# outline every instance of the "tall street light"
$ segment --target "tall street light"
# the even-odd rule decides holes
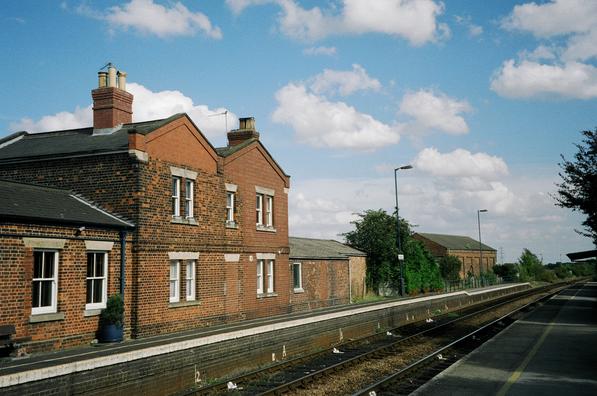
[[[395,187],[396,213],[396,242],[398,255],[398,259],[400,268],[400,291],[401,297],[405,295],[404,267],[403,263],[404,259],[401,246],[400,231],[399,213],[398,202],[397,179],[397,172],[400,170],[404,170],[413,169],[412,165],[406,165],[394,169]]]
[[[480,209],[477,211],[478,217],[478,222],[479,242],[479,250],[480,256],[479,265],[482,284],[483,286],[485,282],[483,275],[483,264],[482,247],[481,236],[480,217],[480,213],[485,213],[489,211],[486,209]]]

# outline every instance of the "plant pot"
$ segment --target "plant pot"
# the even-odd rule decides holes
[[[102,324],[99,328],[97,336],[99,342],[105,343],[110,342],[119,342],[123,340],[123,329],[122,325],[110,324]]]

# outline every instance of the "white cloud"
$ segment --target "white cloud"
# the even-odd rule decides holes
[[[465,27],[468,31],[470,37],[476,37],[480,36],[483,32],[483,27],[478,25],[474,24],[471,17],[467,15],[468,16],[455,16],[456,23],[460,25]]]
[[[594,28],[597,22],[597,3],[593,0],[554,0],[544,4],[538,4],[533,2],[515,6],[511,14],[500,22],[503,28],[511,30],[517,30],[526,31],[531,33],[538,37],[548,37],[558,35],[573,33],[580,33],[588,31]]]
[[[275,0],[226,0],[226,3],[230,9],[231,8],[234,13],[237,14],[241,13],[246,8],[250,6],[261,5],[273,2]]]
[[[589,99],[597,97],[597,68],[590,65],[576,62],[569,62],[562,65],[550,65],[524,60],[517,63],[513,60],[506,60],[491,79],[491,89],[502,96],[512,98],[529,98],[537,96],[546,96],[553,95],[566,98]]]
[[[105,20],[112,29],[127,29],[131,28],[143,34],[152,34],[162,38],[170,36],[191,36],[200,31],[209,37],[216,39],[223,38],[219,27],[213,26],[209,18],[201,12],[193,12],[180,2],[171,3],[170,8],[156,3],[152,0],[131,0],[130,2],[121,6],[110,7],[106,12],[100,12],[83,5],[78,8],[79,13],[98,19]]]
[[[450,134],[464,134],[470,131],[464,118],[459,114],[471,112],[472,108],[468,102],[454,99],[442,93],[435,93],[430,90],[421,90],[416,92],[412,92],[405,94],[400,105],[400,112],[407,115],[411,116],[415,119],[415,123],[424,128],[437,129]]]
[[[436,148],[426,148],[419,152],[413,162],[413,166],[417,169],[435,176],[448,177],[477,177],[486,180],[494,180],[499,177],[504,176],[508,174],[508,168],[505,162],[501,158],[483,153],[473,153],[464,149],[457,149],[451,152],[442,154]]]
[[[317,55],[321,55],[332,56],[337,54],[337,50],[336,47],[317,46],[319,47],[312,47],[306,48],[303,50],[303,54],[308,55],[314,56]]]
[[[352,71],[341,71],[326,69],[321,73],[315,76],[312,80],[310,86],[311,90],[317,94],[339,94],[345,96],[360,90],[368,90],[379,91],[381,88],[381,83],[376,79],[369,76],[363,67],[354,63]]]
[[[562,55],[564,60],[586,60],[597,57],[597,26],[585,34],[579,34],[572,37],[568,42],[568,46]]]
[[[321,39],[330,35],[380,33],[400,37],[407,40],[413,45],[417,46],[440,40],[450,35],[447,25],[438,23],[437,19],[444,11],[443,3],[430,0],[378,0],[369,2],[358,0],[343,0],[339,11],[334,6],[324,10],[316,6],[309,9],[302,8],[293,0],[274,0],[282,8],[279,17],[279,28],[281,32],[296,39],[310,41]],[[228,4],[234,12],[240,12],[249,5],[261,4],[265,1],[245,0],[229,0]]]
[[[220,117],[210,117],[210,115],[221,113],[227,110],[223,108],[209,109],[208,105],[195,104],[192,99],[176,90],[169,90],[154,92],[139,84],[129,83],[126,90],[134,95],[133,106],[133,121],[138,122],[168,117],[176,113],[186,112],[206,136],[211,137],[223,136],[225,132],[225,121]],[[92,105],[83,108],[77,107],[74,112],[62,112],[52,115],[44,116],[36,121],[26,118],[10,125],[11,131],[26,130],[30,132],[39,132],[66,129],[71,129],[91,126],[93,122]],[[234,113],[228,112],[228,119],[236,122],[237,118]]]
[[[290,125],[295,131],[296,136],[299,141],[316,147],[326,147],[369,151],[391,144],[396,144],[399,140],[399,127],[385,124],[375,119],[371,116],[360,112],[343,102],[332,102],[321,96],[308,92],[305,85],[290,83],[279,90],[276,94],[278,105],[272,117],[275,122]]]

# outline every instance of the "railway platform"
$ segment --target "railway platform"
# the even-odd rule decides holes
[[[540,307],[514,323],[493,339],[488,341],[478,349],[440,374],[414,393],[418,395],[597,395],[597,282],[587,282],[567,289],[553,297]]]

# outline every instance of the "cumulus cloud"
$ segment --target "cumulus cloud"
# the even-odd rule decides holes
[[[449,97],[441,92],[435,93],[430,90],[421,90],[405,94],[400,105],[400,112],[414,118],[417,125],[426,129],[435,129],[443,131],[450,134],[466,134],[469,130],[468,126],[461,114],[471,112],[472,108],[467,101],[462,101]]]
[[[275,0],[281,9],[279,17],[279,28],[281,32],[295,39],[310,41],[321,39],[330,35],[377,33],[390,35],[406,39],[413,45],[417,46],[442,39],[449,35],[449,30],[446,24],[438,23],[437,19],[444,11],[443,3],[432,0],[377,0],[373,2],[367,2],[359,0],[343,0],[339,10],[335,8],[323,9],[316,6],[307,10],[292,0]],[[234,12],[239,13],[250,5],[262,4],[267,1],[251,0],[228,0],[227,3]]]
[[[336,47],[316,46],[318,47],[310,47],[306,48],[303,50],[303,54],[312,56],[321,55],[332,56],[337,54],[337,50]]]
[[[121,6],[113,6],[103,12],[92,9],[85,5],[79,7],[78,12],[87,16],[106,21],[112,29],[132,29],[142,34],[151,34],[162,38],[172,36],[193,36],[199,31],[211,38],[218,39],[223,38],[219,27],[213,26],[209,18],[199,11],[193,12],[180,2],[171,3],[170,7],[157,4],[152,0],[131,0],[130,2]]]
[[[491,82],[491,89],[502,96],[512,98],[529,98],[537,96],[548,96],[553,95],[565,98],[590,99],[597,97],[597,69],[591,65],[575,62],[569,62],[563,65],[554,65],[542,64],[527,60],[516,62],[512,59],[504,62],[500,69],[493,76]]]
[[[317,94],[327,93],[330,94],[338,94],[345,96],[361,90],[368,90],[379,91],[381,88],[381,83],[376,79],[369,76],[364,68],[355,63],[352,70],[348,71],[341,71],[326,69],[321,73],[315,76],[312,80],[310,86],[312,91]]]
[[[480,36],[483,32],[483,27],[478,25],[474,24],[471,17],[467,15],[468,16],[455,16],[455,19],[456,23],[466,28],[470,37],[476,37]]]
[[[133,121],[138,122],[168,117],[176,113],[186,112],[206,136],[211,137],[223,136],[225,132],[225,122],[219,117],[209,117],[228,110],[224,108],[210,109],[207,105],[195,104],[191,98],[176,90],[169,90],[154,92],[140,84],[129,83],[126,90],[134,95],[133,106]],[[26,118],[10,125],[11,131],[24,130],[31,132],[39,132],[66,129],[71,129],[91,126],[93,122],[92,105],[83,108],[78,107],[72,112],[60,112],[56,114],[44,116],[36,121]],[[238,119],[234,113],[228,112],[229,119],[234,120]]]
[[[473,153],[464,149],[457,149],[451,152],[445,153],[440,153],[436,148],[426,148],[418,153],[413,162],[414,167],[417,169],[435,176],[450,177],[477,177],[487,180],[494,180],[499,177],[504,176],[508,174],[508,168],[503,159],[483,153]]]
[[[374,150],[387,145],[399,143],[399,127],[385,124],[343,102],[334,102],[308,91],[307,86],[300,84],[290,83],[279,90],[275,95],[278,105],[272,117],[275,122],[289,125],[294,129],[297,139],[301,142],[317,147],[324,147],[359,150]]]

